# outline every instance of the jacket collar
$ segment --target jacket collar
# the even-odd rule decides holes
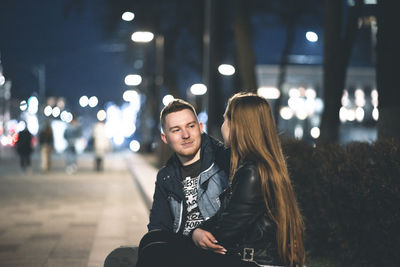
[[[201,173],[205,173],[200,180],[200,184],[202,184],[208,180],[217,170],[213,167],[215,159],[215,147],[219,142],[205,133],[203,133],[201,137],[201,149],[200,153],[201,167]],[[182,183],[176,183],[177,179],[179,182],[181,174],[180,169],[182,165],[175,152],[168,161],[165,167],[168,175],[167,179],[164,180],[168,189],[182,199],[184,198],[182,187]]]
[[[212,164],[215,160],[214,150],[213,143],[217,143],[218,141],[214,139],[205,133],[204,132],[201,136],[200,158],[201,162],[201,173],[211,167]],[[171,172],[173,168],[174,170],[178,169],[179,170],[182,165],[176,153],[175,152],[167,162],[166,167],[169,168],[169,172]]]

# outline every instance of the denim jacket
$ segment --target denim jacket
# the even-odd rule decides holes
[[[153,199],[153,204],[150,213],[150,221],[147,227],[149,231],[159,229],[170,231],[178,233],[182,233],[186,220],[186,206],[185,197],[183,191],[183,185],[181,181],[180,168],[181,164],[175,153],[168,161],[166,165],[158,172]],[[222,143],[214,139],[206,134],[202,134],[202,139],[200,156],[201,164],[201,170],[198,189],[197,201],[201,214],[205,220],[213,216],[218,210],[220,206],[219,195],[228,187],[229,181],[228,175],[229,171],[229,163],[230,151],[224,148]]]

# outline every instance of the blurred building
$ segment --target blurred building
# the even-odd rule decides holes
[[[311,141],[318,138],[319,134],[319,127],[324,106],[323,100],[323,70],[321,65],[290,65],[287,69],[287,77],[281,92],[276,87],[277,81],[279,74],[279,66],[275,65],[260,65],[256,67],[259,87],[258,93],[268,98],[273,106],[276,104],[276,100],[280,95],[281,99],[281,106],[279,112],[278,123],[280,131],[287,136]],[[378,94],[376,88],[375,68],[369,67],[349,67],[347,74],[346,85],[343,91],[342,100],[342,107],[338,115],[341,121],[340,136],[340,142],[345,143],[352,141],[375,141],[377,137],[376,126],[376,122],[379,116],[378,105]]]

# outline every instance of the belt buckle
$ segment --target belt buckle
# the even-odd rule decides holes
[[[242,260],[245,261],[253,261],[254,255],[254,248],[245,248],[243,249],[243,253]]]

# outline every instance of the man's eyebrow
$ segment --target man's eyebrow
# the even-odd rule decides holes
[[[170,131],[176,128],[180,128],[180,126],[178,125],[174,126],[169,127],[168,131],[169,130]],[[194,119],[193,121],[186,123],[186,125],[190,125],[191,124],[196,123],[196,122]]]
[[[170,131],[176,128],[179,128],[179,126],[172,126],[171,128],[170,126],[168,130]]]

